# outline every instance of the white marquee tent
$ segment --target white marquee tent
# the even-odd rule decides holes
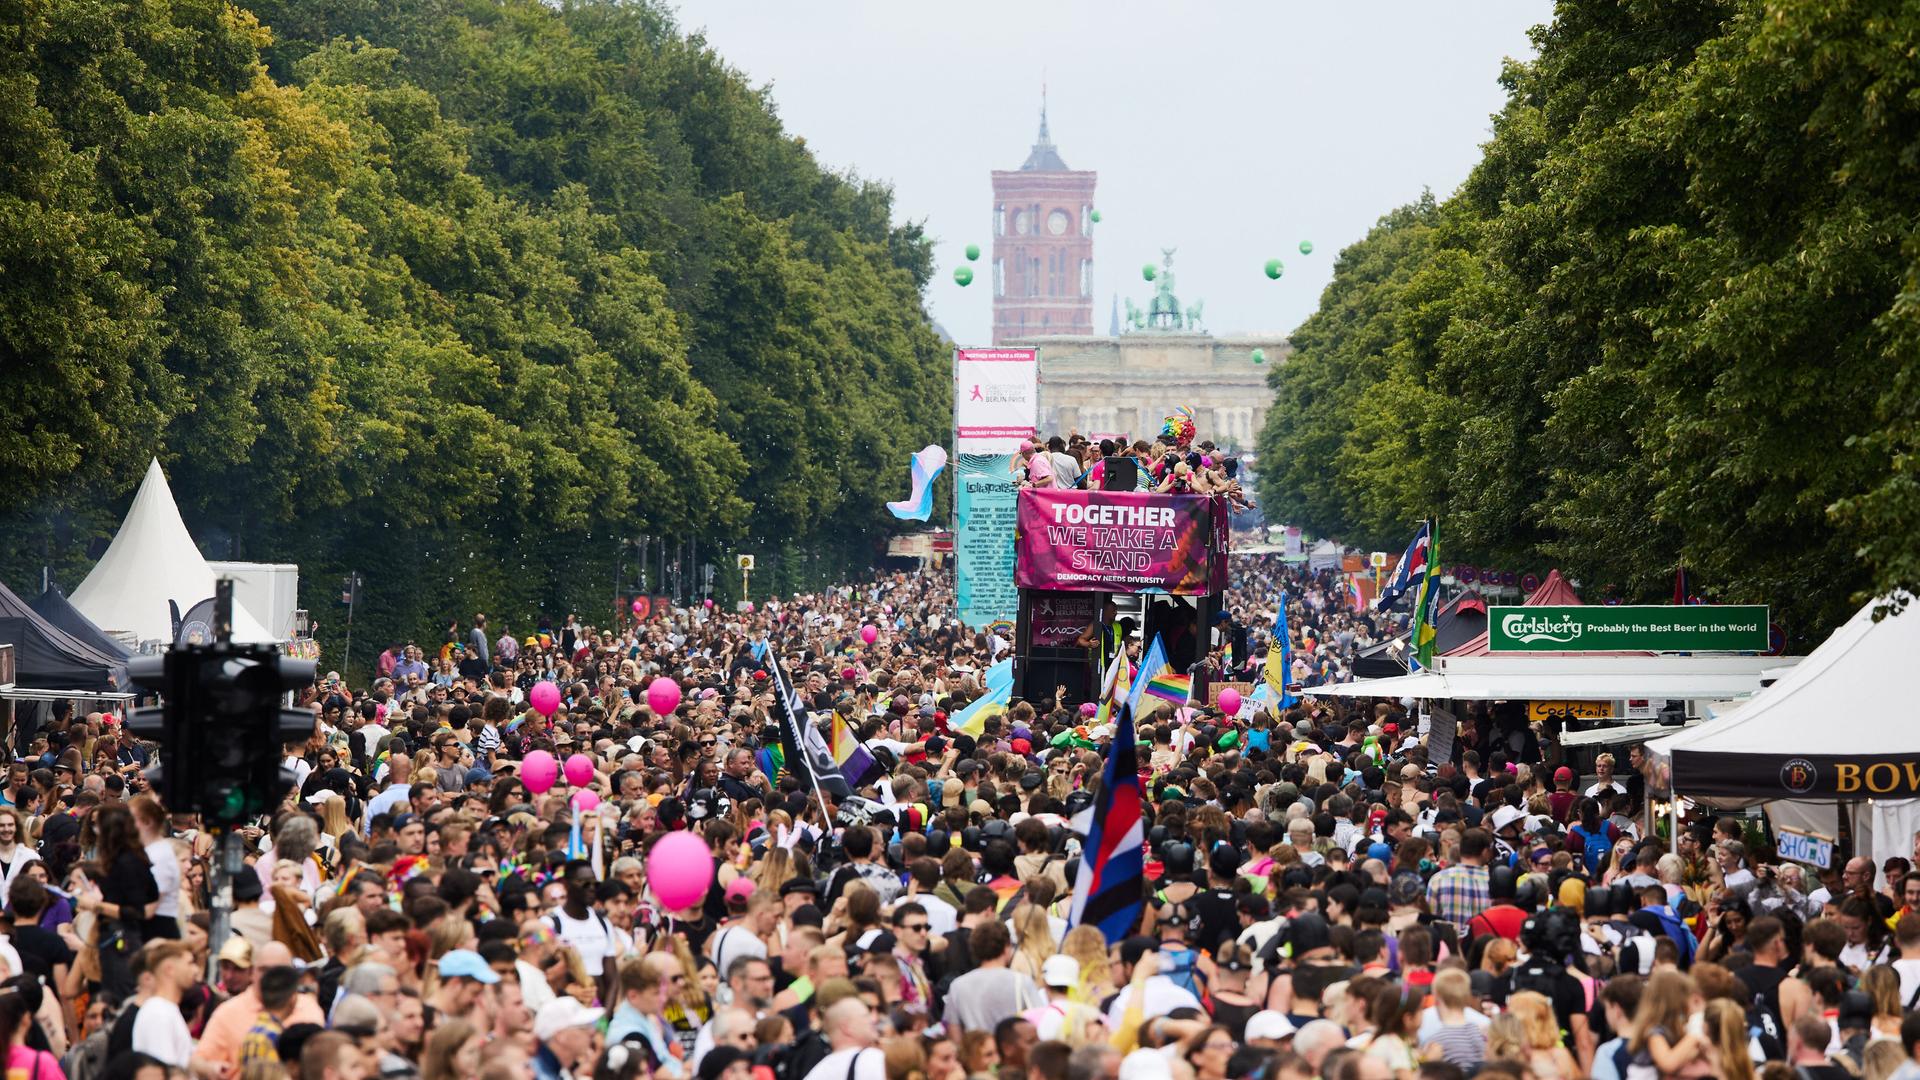
[[[1842,804],[1850,815],[1857,854],[1872,854],[1876,868],[1892,855],[1910,856],[1920,818],[1920,735],[1903,722],[1920,682],[1914,674],[1915,657],[1920,655],[1920,610],[1911,598],[1902,613],[1874,618],[1884,599],[1869,602],[1807,657],[1736,708],[1687,731],[1647,743],[1658,775],[1671,775],[1672,789],[1682,796],[1729,807],[1765,801],[1776,824],[1834,835]]]
[[[141,642],[157,640],[171,644],[173,620],[168,601],[176,603],[182,613],[215,594],[216,575],[186,529],[157,458],[151,464],[124,521],[102,558],[70,597],[71,604],[106,632],[130,632]],[[233,640],[242,643],[273,643],[276,639],[253,615],[236,602],[233,613]]]

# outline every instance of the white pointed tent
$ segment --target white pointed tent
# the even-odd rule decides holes
[[[1914,658],[1920,655],[1920,602],[1906,596],[1902,613],[1874,618],[1884,599],[1870,601],[1808,656],[1737,707],[1697,727],[1646,744],[1658,775],[1670,776],[1674,792],[1725,807],[1764,801],[1777,826],[1809,827],[1833,836],[1840,808],[1849,812],[1859,854],[1873,854],[1876,868],[1890,855],[1909,856],[1920,819],[1920,735],[1902,720],[1920,684],[1914,673]]]
[[[186,528],[159,463],[154,458],[120,528],[104,555],[70,598],[71,604],[103,630],[132,632],[140,642],[155,640],[172,643],[171,600],[182,613],[215,594],[216,577]],[[233,612],[233,640],[243,643],[271,643],[276,639],[237,602]]]

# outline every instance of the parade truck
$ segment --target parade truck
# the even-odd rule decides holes
[[[1014,647],[1014,693],[1037,704],[1051,698],[1064,685],[1068,704],[1095,699],[1105,661],[1128,639],[1149,643],[1157,633],[1164,642],[1174,671],[1195,675],[1195,698],[1204,701],[1210,627],[1222,605],[1227,582],[1230,512],[1224,496],[1029,487],[1018,492],[1015,571],[1019,600]]]

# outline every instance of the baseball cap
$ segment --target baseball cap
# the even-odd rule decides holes
[[[536,1015],[534,1022],[535,1037],[543,1042],[568,1029],[595,1025],[606,1011],[602,1008],[585,1006],[572,997],[561,996],[543,1006]]]
[[[728,904],[737,900],[743,902],[753,895],[756,887],[754,882],[749,878],[743,875],[733,879],[725,888],[724,899]]]
[[[1080,962],[1073,957],[1063,954],[1056,954],[1047,958],[1042,965],[1042,976],[1046,987],[1069,988],[1077,983],[1080,973]]]
[[[1293,1036],[1298,1030],[1285,1014],[1272,1010],[1263,1010],[1256,1013],[1247,1020],[1244,1029],[1244,1038],[1247,1043],[1262,1040],[1280,1040]]]
[[[251,942],[244,937],[236,934],[230,937],[220,950],[218,956],[218,960],[243,968],[253,968],[253,952]]]
[[[444,954],[438,962],[438,974],[442,979],[459,977],[470,978],[484,984],[493,984],[500,981],[500,977],[476,951],[464,949],[456,949]]]
[[[718,1080],[735,1064],[741,1062],[749,1062],[753,1059],[747,1052],[731,1045],[719,1045],[710,1050],[702,1058],[696,1074],[699,1080]]]
[[[1555,782],[1571,782],[1574,778],[1574,774],[1571,768],[1566,766],[1561,766],[1556,769],[1553,776]]]

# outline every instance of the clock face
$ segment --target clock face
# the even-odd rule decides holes
[[[1049,213],[1046,223],[1048,232],[1055,236],[1060,236],[1065,234],[1070,226],[1070,217],[1064,210],[1054,209]]]
[[[1031,223],[1028,213],[1024,210],[1015,212],[1014,219],[1014,231],[1020,235],[1027,235],[1031,230]]]

